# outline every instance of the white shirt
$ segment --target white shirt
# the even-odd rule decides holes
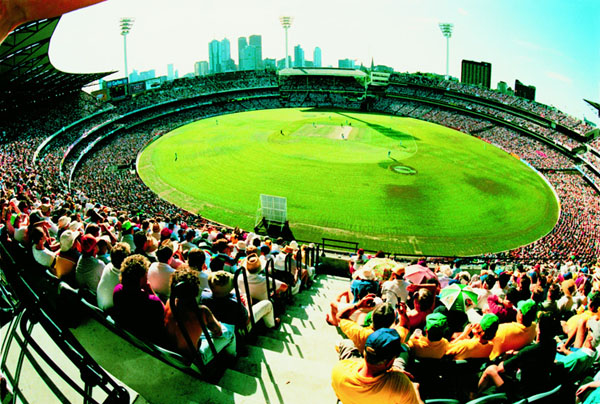
[[[54,253],[46,248],[42,249],[44,250],[39,250],[34,246],[32,249],[34,258],[39,264],[47,268],[51,267],[52,264],[55,258],[55,253]]]
[[[166,296],[170,296],[170,279],[171,275],[175,270],[171,266],[165,263],[155,262],[150,265],[148,272],[148,282],[156,294]]]
[[[120,273],[120,270],[115,268],[112,263],[108,263],[104,268],[97,290],[97,303],[100,308],[104,310],[113,307],[113,292],[116,285],[120,283],[119,277]]]
[[[256,274],[251,274],[247,272],[248,278],[248,282],[250,290],[250,295],[253,299],[261,301],[264,300],[268,300],[266,277],[260,272]],[[244,285],[243,276],[238,276],[238,285],[240,292],[247,295]],[[276,289],[279,289],[283,283],[276,279]]]
[[[97,290],[98,285],[105,265],[102,261],[95,257],[87,257],[82,255],[79,259],[76,268],[76,279],[79,287],[84,287],[94,291]]]

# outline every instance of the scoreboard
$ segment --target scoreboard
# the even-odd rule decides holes
[[[127,78],[118,79],[105,82],[109,93],[109,98],[112,99],[117,100],[125,98],[127,94],[127,90],[128,80]]]

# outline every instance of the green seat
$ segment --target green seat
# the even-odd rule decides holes
[[[437,398],[433,399],[429,399],[425,400],[425,404],[460,404],[460,401],[455,399],[450,399]]]
[[[550,404],[557,403],[562,385],[558,385],[553,389],[549,391],[531,396],[527,398],[527,403],[533,403],[542,404],[546,403]]]
[[[506,394],[504,393],[495,393],[497,394],[493,394],[477,398],[466,403],[467,404],[501,404],[508,403],[508,398]]]

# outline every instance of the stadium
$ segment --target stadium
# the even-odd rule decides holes
[[[71,74],[54,69],[48,55],[48,44],[60,17],[27,22],[14,29],[0,46],[0,115],[3,123],[0,141],[0,291],[2,296],[2,402],[181,403],[295,403],[310,399],[318,403],[349,402],[332,381],[332,371],[345,351],[339,341],[366,332],[373,335],[379,306],[391,306],[406,362],[394,365],[411,374],[416,395],[405,402],[573,402],[599,368],[595,356],[579,368],[564,366],[552,348],[551,368],[531,380],[542,384],[518,397],[500,383],[495,391],[477,390],[488,383],[489,368],[509,361],[506,348],[493,358],[452,356],[416,348],[419,332],[435,342],[476,338],[474,328],[483,329],[488,315],[501,319],[499,328],[522,320],[536,303],[536,311],[550,313],[553,321],[565,320],[563,346],[585,349],[600,304],[597,261],[600,252],[600,149],[597,128],[552,107],[514,95],[445,78],[443,75],[379,71],[375,65],[364,69],[304,68],[243,70],[141,85],[115,79],[100,99],[82,91],[83,86],[112,73]],[[157,261],[170,269],[163,292],[151,275],[155,263],[137,280],[136,292],[162,308],[159,328],[176,340],[145,332],[148,324],[133,327],[135,317],[143,318],[151,306],[124,313],[117,310],[117,291],[126,292],[126,267]],[[109,307],[101,303],[103,271],[93,276],[80,269],[82,258],[105,260],[101,267],[115,270]],[[274,220],[261,195],[286,198],[284,215]],[[213,308],[219,279],[229,279],[227,309]],[[468,302],[459,311],[454,300],[445,300],[446,288],[468,289]],[[367,308],[373,297],[358,289],[354,282],[376,284],[378,308]],[[357,309],[374,320],[350,321],[362,330],[348,332],[346,326]],[[445,337],[434,341],[434,315],[443,316]],[[403,286],[404,294],[392,302],[385,292],[391,283]],[[264,299],[255,296],[251,286],[260,276],[265,287]],[[546,322],[546,313],[524,325],[533,333],[527,343],[534,342],[536,322]],[[190,301],[186,274],[201,286]],[[217,330],[241,310],[245,320]],[[415,266],[433,275],[409,279]],[[261,261],[260,274],[251,271],[252,263]],[[490,337],[490,349],[503,345]],[[192,257],[202,254],[199,268]]]

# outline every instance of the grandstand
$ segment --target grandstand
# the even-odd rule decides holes
[[[140,151],[153,140],[183,125],[200,120],[238,112],[284,108],[326,108],[377,113],[413,118],[452,128],[485,141],[525,161],[542,174],[555,190],[561,206],[560,220],[549,234],[533,243],[510,251],[475,257],[429,257],[432,265],[461,263],[473,271],[488,269],[488,262],[508,269],[565,266],[590,271],[600,252],[600,151],[589,135],[590,125],[548,106],[485,89],[417,74],[393,73],[384,86],[369,87],[369,75],[359,70],[297,69],[234,72],[173,80],[117,102],[101,102],[81,91],[82,86],[108,74],[70,75],[54,70],[47,57],[48,42],[58,18],[21,25],[0,47],[0,59],[16,67],[0,71],[0,84],[7,95],[0,99],[0,118],[4,124],[0,136],[0,168],[2,215],[0,227],[4,339],[1,369],[17,402],[67,402],[144,403],[212,402],[217,403],[294,403],[306,400],[308,390],[316,402],[335,402],[336,396],[331,387],[331,370],[338,358],[333,347],[339,338],[338,330],[324,322],[331,303],[350,286],[347,279],[333,275],[336,257],[346,266],[348,251],[325,249],[325,240],[306,240],[306,253],[287,260],[284,272],[317,270],[300,292],[271,298],[282,323],[277,329],[259,325],[237,328],[239,358],[226,366],[218,360],[206,365],[198,355],[186,355],[169,345],[162,346],[125,328],[97,306],[96,290],[87,290],[75,280],[35,261],[31,241],[19,235],[19,228],[33,228],[33,209],[46,215],[38,218],[57,226],[49,231],[58,236],[59,219],[67,215],[70,222],[96,222],[106,238],[110,235],[124,236],[130,227],[159,225],[158,239],[166,228],[186,228],[201,232],[222,233],[250,244],[252,229],[234,229],[173,205],[151,191],[137,175],[136,164]],[[420,392],[423,398],[454,395],[464,402],[467,398],[449,387],[451,373],[466,370],[450,360],[439,391],[429,385]],[[14,57],[29,44],[30,58],[20,59]],[[414,258],[392,250],[398,260],[406,262]],[[276,285],[267,263],[266,279]],[[183,244],[186,231],[182,231],[176,241]],[[242,265],[236,276],[245,276]]]

